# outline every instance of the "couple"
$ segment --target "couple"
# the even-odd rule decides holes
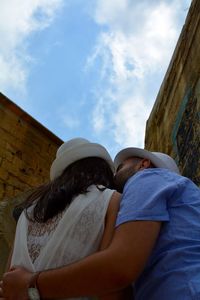
[[[27,199],[25,211],[21,215],[18,222],[14,247],[10,267],[19,266],[4,274],[3,280],[0,284],[1,291],[0,296],[8,300],[42,299],[68,299],[74,297],[81,299],[92,299],[93,295],[100,299],[173,300],[200,299],[200,190],[194,183],[187,178],[181,176],[174,160],[166,154],[154,152],[136,148],[127,148],[119,152],[114,161],[116,172],[114,179],[115,185],[118,190],[123,192],[121,202],[119,193],[112,190],[113,184],[113,163],[106,149],[100,145],[92,143],[84,139],[74,139],[65,143],[58,149],[56,158],[52,164],[50,174],[51,182],[38,190]]]

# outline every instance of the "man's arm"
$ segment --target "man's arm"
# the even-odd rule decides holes
[[[105,224],[105,228],[102,240],[99,249],[99,251],[105,250],[110,244],[114,235],[115,229],[116,220],[120,205],[121,196],[118,192],[114,192],[112,195],[107,211],[106,216]],[[131,284],[130,286],[126,288],[116,292],[102,295],[103,296],[98,296],[98,300],[129,300],[129,299],[133,300],[133,294]]]
[[[102,251],[88,257],[78,262],[62,268],[53,270],[45,271],[40,274],[38,281],[38,285],[41,297],[45,299],[52,298],[60,298],[75,297],[95,295],[100,295],[116,291],[123,288],[128,285],[133,281],[135,281],[142,271],[156,241],[160,230],[161,223],[152,221],[135,221],[122,224],[117,228],[112,242],[108,248]],[[6,295],[15,295],[19,293],[18,287],[27,286],[26,280],[30,280],[30,274],[23,273],[24,271],[17,270],[4,274],[4,286],[6,290]]]
[[[142,271],[158,236],[160,228],[160,222],[136,221],[123,224],[117,228],[111,245],[103,251],[95,254],[79,262],[63,268],[56,270],[44,272],[40,275],[38,283],[39,289],[43,298],[76,297],[83,295],[100,295],[108,292],[116,291],[125,287],[133,281],[135,281]]]

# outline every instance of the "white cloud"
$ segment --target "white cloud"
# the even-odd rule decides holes
[[[26,47],[27,46],[26,42],[31,33],[41,30],[49,26],[53,20],[58,9],[62,6],[63,0],[1,0],[0,5],[0,38],[1,42],[0,45],[0,90],[5,91],[10,87],[22,91],[25,89],[25,85],[29,69],[28,64],[31,60],[31,58],[27,52]]]
[[[68,104],[66,108],[66,103],[62,104],[62,99],[60,99],[59,102],[59,104],[57,108],[54,113],[55,113],[55,119],[58,120],[58,126],[64,126],[65,129],[74,130],[78,128],[79,128],[81,120],[80,115],[79,117],[78,109],[74,109],[73,106]]]
[[[73,116],[67,115],[65,114],[62,118],[61,120],[66,127],[70,129],[74,129],[79,127],[80,123],[78,119],[79,118],[77,118]]]
[[[94,16],[97,23],[103,26],[104,30],[99,36],[92,55],[88,59],[87,68],[94,66],[97,60],[101,60],[100,78],[101,82],[97,88],[96,93],[97,102],[93,114],[93,125],[98,134],[102,134],[106,132],[109,123],[116,142],[122,147],[129,145],[143,146],[145,128],[145,124],[150,112],[153,102],[158,91],[152,90],[152,78],[156,78],[160,80],[164,74],[171,58],[182,24],[181,24],[191,1],[171,0],[173,1],[150,1],[108,0],[98,0]],[[108,104],[112,102],[112,106]]]
[[[93,112],[93,126],[95,131],[97,132],[101,132],[103,130],[105,122],[105,115],[104,117],[105,111],[103,103],[105,101],[99,100]]]
[[[113,121],[115,128],[113,132],[115,140],[119,144],[124,146],[124,147],[128,146],[132,146],[134,145],[142,147],[142,143],[141,140],[144,135],[144,125],[146,120],[148,116],[149,108],[145,103],[145,99],[140,96],[142,95],[135,95],[131,98],[126,100],[119,109],[118,113],[114,116]]]

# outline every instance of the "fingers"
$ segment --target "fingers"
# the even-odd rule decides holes
[[[19,266],[16,265],[12,266],[9,270],[9,271],[13,271],[17,269],[23,269]]]
[[[4,296],[3,295],[3,288],[2,290],[3,285],[3,281],[1,279],[0,284],[0,297]]]
[[[4,298],[2,298],[3,296],[3,281],[1,279],[0,284],[0,300]]]

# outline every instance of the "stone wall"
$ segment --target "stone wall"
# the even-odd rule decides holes
[[[3,95],[0,93],[0,172],[0,199],[8,198],[16,196],[25,191],[33,187],[40,185],[49,179],[49,167],[55,155],[56,150],[62,141],[17,106]]]
[[[15,205],[23,200],[28,192],[35,187],[49,180],[49,169],[53,159],[54,159],[57,148],[61,145],[62,141],[11,101],[2,94],[0,92],[0,274],[2,273],[12,243],[15,227],[15,223],[12,217],[13,208]]]
[[[192,179],[196,184],[200,185],[200,13],[200,0],[193,0],[188,15],[173,56],[167,72],[161,87],[151,114],[147,122],[146,130],[145,147],[150,150],[165,152],[173,156],[179,165],[183,175]]]

